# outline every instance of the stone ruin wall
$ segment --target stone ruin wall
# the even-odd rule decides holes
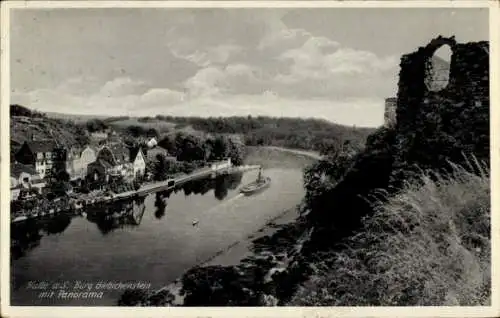
[[[396,135],[393,151],[394,158],[392,184],[396,185],[418,172],[411,166],[416,165],[424,169],[446,167],[446,159],[463,164],[463,153],[469,155],[473,154],[479,159],[489,162],[489,42],[456,43],[454,38],[445,38],[440,36],[415,52],[405,55],[401,58],[397,100],[395,129]],[[448,45],[452,52],[449,71],[449,76],[434,73],[431,64],[434,53],[444,45]],[[448,84],[433,86],[431,78],[448,79]]]

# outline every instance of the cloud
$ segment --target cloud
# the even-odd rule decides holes
[[[56,112],[63,112],[81,114],[106,114],[110,115],[138,113],[143,113],[163,107],[167,107],[181,103],[185,97],[185,93],[165,88],[146,88],[145,83],[141,81],[135,81],[129,78],[117,78],[107,82],[99,88],[84,96],[78,93],[87,89],[85,78],[79,79],[72,79],[59,85],[54,89],[40,89],[27,92],[14,92],[11,97],[12,103],[17,103],[37,109],[41,111]]]
[[[139,92],[143,92],[147,87],[145,82],[140,80],[134,80],[129,77],[119,77],[107,82],[106,82],[100,90],[99,94],[103,96],[111,97],[127,95],[131,94],[135,94]]]
[[[198,48],[194,42],[187,39],[182,39],[174,42],[170,42],[168,46],[174,56],[191,62],[201,67],[206,67],[213,64],[223,64],[233,55],[240,52],[244,49],[240,46],[229,44],[224,44],[210,47]]]
[[[51,88],[15,93],[12,98],[39,110],[93,114],[125,114],[152,115],[164,113],[200,115],[239,115],[258,114],[274,116],[307,116],[324,117],[337,122],[348,123],[348,119],[359,125],[378,122],[383,113],[383,99],[396,93],[398,58],[393,56],[380,56],[372,52],[349,47],[324,34],[320,36],[302,28],[290,28],[282,21],[283,11],[279,14],[261,14],[249,13],[245,10],[228,11],[214,10],[203,10],[196,14],[187,12],[175,25],[163,28],[159,47],[158,56],[147,63],[135,64],[136,59],[143,62],[141,50],[124,50],[128,62],[109,65],[109,69],[119,67],[123,72],[108,72],[100,79],[90,76],[73,78]],[[380,113],[369,115],[370,111],[358,110],[359,105]],[[152,50],[155,46],[151,44],[147,49]]]

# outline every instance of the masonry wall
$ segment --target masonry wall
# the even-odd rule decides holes
[[[393,185],[398,185],[401,181],[414,175],[418,170],[412,165],[417,165],[423,169],[430,168],[435,169],[447,166],[447,159],[459,163],[464,163],[464,154],[469,155],[473,154],[482,160],[489,162],[489,49],[488,42],[480,42],[459,44],[452,38],[437,37],[426,46],[420,48],[415,52],[402,57],[397,101],[393,171],[391,181]],[[434,75],[430,66],[433,55],[442,45],[449,45],[452,51],[448,85],[441,90],[433,91],[428,79]]]
[[[384,124],[387,128],[395,124],[396,120],[396,118],[397,98],[391,97],[392,98],[387,98],[385,101]]]

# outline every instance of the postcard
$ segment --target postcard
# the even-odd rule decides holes
[[[2,317],[114,316],[209,317],[379,317],[494,317],[500,315],[498,261],[498,212],[499,148],[498,61],[499,51],[498,2],[490,1],[274,1],[7,1],[2,3],[1,209],[2,227]]]

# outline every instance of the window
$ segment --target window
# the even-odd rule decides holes
[[[450,46],[444,45],[435,51],[434,55],[427,61],[425,82],[428,89],[435,92],[445,89],[448,85],[449,81],[450,69],[450,65],[452,53]]]
[[[29,177],[24,177],[23,180],[23,182],[28,183],[29,181]]]

